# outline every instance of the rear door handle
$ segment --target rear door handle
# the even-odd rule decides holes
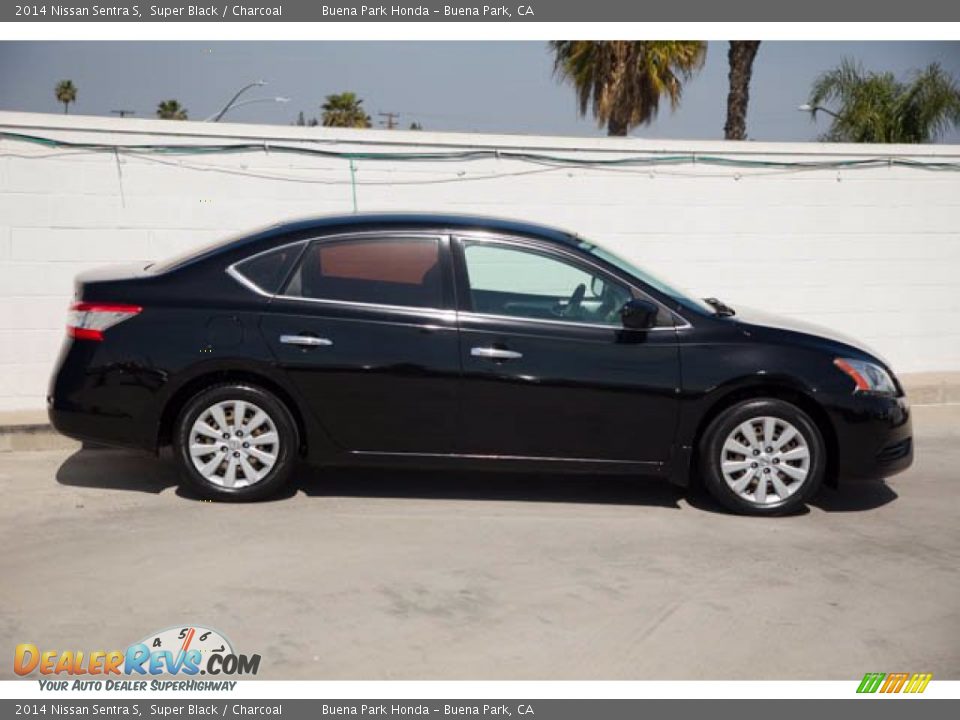
[[[491,347],[475,347],[471,349],[471,356],[487,359],[504,360],[520,359],[524,356],[521,353],[509,350]]]
[[[314,336],[302,335],[281,335],[279,339],[281,343],[285,344],[294,345],[305,347],[311,347],[332,346],[333,342],[328,339]]]

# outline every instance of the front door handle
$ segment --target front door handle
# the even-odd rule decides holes
[[[475,357],[498,360],[506,360],[519,359],[523,357],[521,353],[509,350],[492,347],[475,347],[471,349],[471,355]]]
[[[281,335],[279,339],[281,343],[306,347],[311,347],[332,346],[333,342],[328,339],[314,336],[302,335]]]

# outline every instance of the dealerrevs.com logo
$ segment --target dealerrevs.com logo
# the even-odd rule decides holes
[[[21,677],[37,673],[44,676],[149,676],[170,675],[241,676],[257,674],[261,658],[259,654],[246,655],[236,653],[228,640],[218,631],[200,626],[169,628],[152,634],[122,650],[74,650],[42,649],[32,642],[16,645],[14,657],[14,672]]]

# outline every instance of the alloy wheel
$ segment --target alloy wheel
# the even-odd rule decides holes
[[[189,455],[196,470],[210,483],[225,488],[241,488],[256,484],[266,478],[278,460],[280,449],[280,437],[275,423],[268,413],[252,402],[241,400],[225,400],[209,406],[198,415],[191,428],[189,436]]]
[[[749,419],[741,423],[730,432],[722,446],[720,467],[723,477],[730,488],[742,499],[754,505],[776,505],[784,502],[804,485],[811,470],[811,453],[808,441],[802,432],[791,423],[779,417],[764,416]]]

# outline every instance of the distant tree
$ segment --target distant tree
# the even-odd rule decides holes
[[[362,107],[362,99],[358,98],[355,93],[349,92],[342,93],[327,95],[325,99],[327,101],[321,106],[322,112],[322,125],[329,127],[360,128],[371,128],[371,118]]]
[[[729,140],[746,140],[746,118],[749,99],[749,86],[752,74],[754,60],[759,49],[760,41],[730,41],[728,51],[729,73],[729,89],[727,101],[727,118],[724,128],[725,138]]]
[[[554,72],[557,77],[572,84],[576,93],[580,114],[585,116],[590,108],[600,127],[606,126],[609,136],[624,136],[635,126],[649,123],[658,115],[660,99],[666,96],[674,110],[679,105],[683,83],[691,78],[703,65],[706,53],[706,43],[702,41],[551,41],[550,46],[554,54]]]
[[[935,63],[915,73],[910,81],[898,81],[891,72],[877,73],[865,71],[859,63],[845,58],[840,66],[821,74],[813,84],[808,102],[812,120],[820,110],[832,116],[831,128],[820,137],[827,142],[879,143],[923,143],[935,140],[945,131],[960,124],[960,89],[955,79]],[[836,103],[839,109],[824,108],[824,103]]]
[[[182,107],[178,101],[174,99],[159,102],[157,107],[156,114],[158,118],[170,120],[188,120],[188,112],[186,108]]]
[[[302,127],[313,127],[319,124],[318,120],[315,118],[306,119],[303,111],[300,111],[294,124],[294,125]]]
[[[55,94],[57,101],[64,105],[64,114],[68,113],[68,108],[69,104],[75,102],[77,98],[77,89],[71,80],[62,80],[55,86]]]
[[[410,130],[417,131],[423,130],[423,127],[421,123],[414,121],[416,122],[412,122],[409,128]]]

